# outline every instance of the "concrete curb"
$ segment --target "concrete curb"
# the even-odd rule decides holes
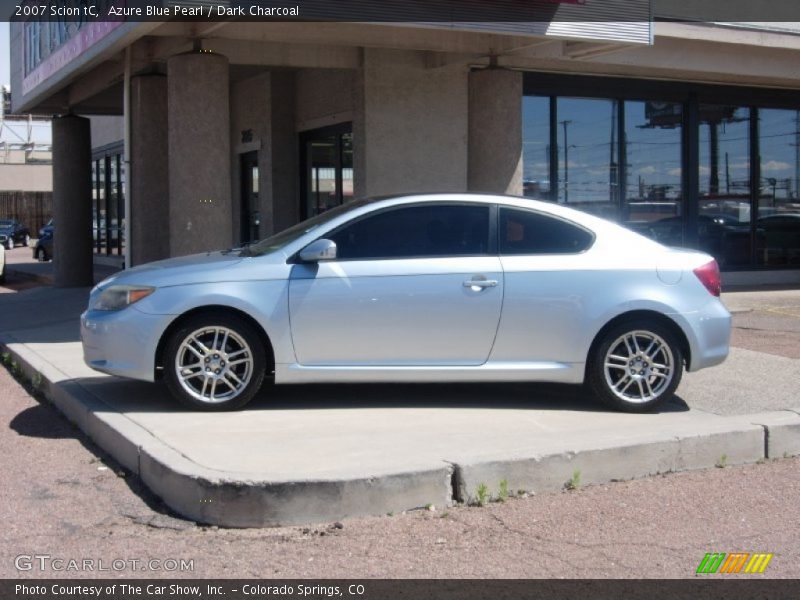
[[[470,502],[476,501],[478,486],[485,485],[493,498],[498,496],[501,480],[510,491],[549,492],[561,490],[573,485],[597,484],[680,471],[701,469],[725,465],[751,463],[764,458],[764,430],[761,426],[744,423],[734,423],[728,428],[702,428],[706,431],[686,433],[660,432],[640,441],[597,444],[584,448],[522,459],[509,458],[488,462],[457,465],[459,496]]]
[[[800,409],[790,409],[785,411],[770,412],[747,415],[748,420],[763,427],[765,434],[765,452],[766,458],[781,458],[800,455]]]
[[[34,352],[8,335],[1,335],[0,345],[16,359],[26,377],[34,381],[41,378],[38,388],[66,417],[120,464],[135,474],[175,512],[198,522],[230,527],[257,527],[330,521],[353,516],[383,514],[423,507],[429,503],[439,506],[453,505],[452,488],[453,467],[444,462],[438,468],[347,480],[272,481],[253,478],[252,474],[215,471],[191,461],[109,406]]]
[[[39,389],[71,422],[127,469],[140,476],[143,482],[174,511],[199,522],[231,527],[257,527],[330,521],[354,516],[383,514],[419,508],[429,503],[441,506],[477,500],[479,485],[487,486],[489,497],[498,497],[503,480],[509,491],[544,492],[562,490],[575,473],[580,472],[580,485],[631,479],[661,473],[757,462],[766,458],[800,454],[800,409],[700,420],[696,423],[671,424],[654,431],[603,437],[540,453],[532,450],[519,456],[464,458],[417,470],[357,478],[275,481],[245,473],[214,470],[195,463],[103,401],[25,345],[8,335],[1,335],[0,344],[16,358],[26,376],[39,383]]]

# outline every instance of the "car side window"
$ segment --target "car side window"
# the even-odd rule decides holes
[[[550,254],[566,254],[579,253],[586,250],[592,245],[594,238],[592,233],[581,227],[558,218],[527,210],[501,207],[499,217],[499,249],[501,255]]]
[[[488,252],[489,230],[489,207],[484,205],[458,204],[433,204],[429,205],[407,206],[386,210],[346,225],[329,236],[337,245],[337,258],[345,260],[364,259],[396,259],[407,258],[484,255]]]

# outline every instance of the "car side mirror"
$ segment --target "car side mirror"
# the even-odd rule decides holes
[[[337,248],[336,243],[331,240],[322,238],[313,242],[300,251],[299,257],[302,262],[312,263],[329,260],[334,260],[337,256]]]

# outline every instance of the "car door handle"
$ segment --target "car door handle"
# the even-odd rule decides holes
[[[498,280],[478,279],[471,279],[473,280],[464,281],[463,284],[464,287],[483,289],[492,287],[496,287],[498,284]]]

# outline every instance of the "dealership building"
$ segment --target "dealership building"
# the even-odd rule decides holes
[[[229,20],[68,22],[31,20],[11,23],[13,111],[53,114],[55,273],[57,285],[88,285],[94,257],[115,258],[129,266],[163,258],[228,247],[263,237],[356,197],[416,192],[494,192],[556,202],[610,218],[669,245],[701,248],[718,258],[727,283],[800,284],[800,22],[717,22],[662,18],[658,1],[587,0],[583,2],[543,3],[542,18],[527,22],[246,22]],[[607,6],[625,7],[625,21],[596,17]]]

